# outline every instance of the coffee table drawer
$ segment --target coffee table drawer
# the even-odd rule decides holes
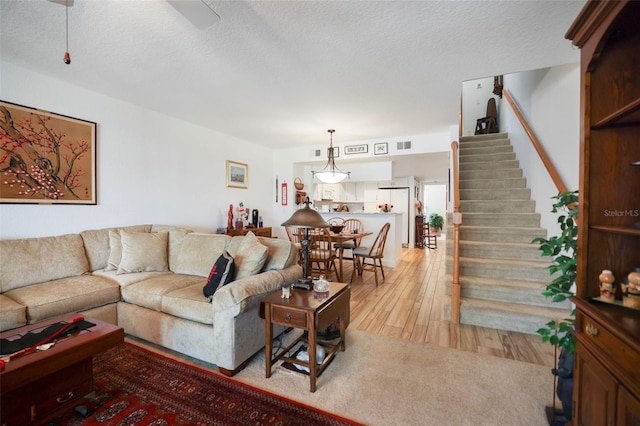
[[[44,420],[51,417],[60,412],[74,407],[74,403],[93,391],[92,368],[92,362],[90,358],[45,376],[38,380],[24,386],[7,395],[3,395],[2,402],[2,424],[7,426],[27,424]]]
[[[307,328],[307,316],[305,310],[299,310],[278,306],[272,306],[272,322],[275,323],[287,326],[299,328]]]

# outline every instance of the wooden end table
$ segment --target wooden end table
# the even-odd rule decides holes
[[[56,344],[48,350],[32,352],[10,360],[0,374],[0,416],[3,425],[20,425],[43,424],[48,420],[77,406],[80,400],[93,392],[93,371],[92,364],[93,356],[121,343],[124,341],[124,330],[120,327],[90,318],[84,319],[96,325],[57,339]],[[10,330],[0,333],[0,338],[8,338],[24,334],[29,331],[37,332],[49,325],[62,321],[71,322],[78,314],[70,314]]]
[[[339,350],[344,351],[346,347],[346,329],[349,323],[350,307],[350,285],[345,283],[335,283],[331,282],[329,293],[323,297],[318,297],[314,291],[295,288],[291,290],[290,299],[283,299],[280,292],[272,293],[263,300],[265,320],[266,378],[270,377],[273,364],[280,359],[310,368],[310,391],[315,393],[317,377],[325,368]],[[285,355],[300,342],[305,340],[303,335],[275,356],[272,355],[273,324],[278,324],[307,331],[309,362],[304,362]],[[322,363],[318,366],[317,361],[316,347],[317,343],[316,332],[327,328],[340,317],[340,340],[335,344],[323,343],[326,355]]]

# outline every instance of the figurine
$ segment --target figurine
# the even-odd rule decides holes
[[[621,284],[622,292],[623,296],[622,300],[623,306],[635,309],[640,309],[640,268],[635,268],[634,272],[628,274],[628,284]]]
[[[613,274],[610,270],[603,270],[599,276],[600,284],[600,294],[601,300],[606,302],[613,303],[615,300],[615,286],[614,284],[615,278]]]
[[[233,206],[231,203],[229,206],[228,217],[227,229],[229,230],[229,231],[234,229],[233,222]]]

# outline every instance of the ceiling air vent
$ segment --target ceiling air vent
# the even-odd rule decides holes
[[[411,141],[406,141],[402,142],[397,142],[397,150],[406,150],[411,149]]]
[[[321,151],[320,149],[316,149],[314,152],[314,156],[316,157],[320,157],[321,155]]]

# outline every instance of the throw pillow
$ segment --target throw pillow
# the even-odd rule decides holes
[[[253,232],[248,232],[244,237],[234,256],[236,267],[236,273],[235,280],[248,276],[254,275],[260,272],[266,262],[268,253],[268,248],[262,244],[260,242]]]
[[[122,246],[121,241],[120,234],[119,230],[109,230],[109,240],[110,252],[108,261],[105,270],[117,270],[122,256]]]
[[[154,232],[150,233],[142,232],[132,232],[121,230],[120,235],[122,246],[122,256],[116,272],[118,274],[138,272],[162,272],[168,270],[168,232]]]
[[[234,258],[225,250],[218,258],[214,264],[209,274],[208,280],[206,284],[203,288],[203,295],[211,302],[214,294],[219,288],[231,282],[234,276],[235,268]]]

